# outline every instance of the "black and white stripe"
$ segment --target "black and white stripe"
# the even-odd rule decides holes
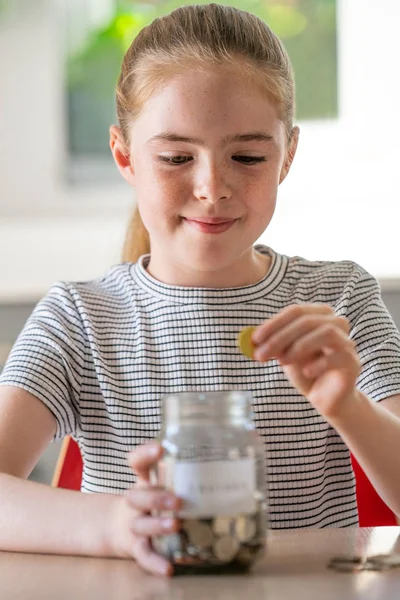
[[[272,257],[271,269],[267,276],[255,285],[229,289],[188,288],[165,285],[151,278],[145,269],[147,256],[135,264],[127,263],[113,267],[104,277],[88,283],[57,283],[37,306],[16,343],[0,379],[0,384],[22,387],[41,399],[53,413],[57,422],[57,439],[70,433],[78,440],[84,460],[83,492],[121,493],[135,482],[126,462],[126,453],[137,445],[154,438],[160,429],[160,399],[164,394],[183,391],[244,389],[253,391],[256,425],[265,442],[269,459],[268,472],[271,526],[275,528],[349,526],[358,523],[353,474],[348,451],[339,436],[288,382],[277,361],[259,364],[242,356],[236,346],[237,333],[245,326],[259,324],[290,304],[321,302],[331,305],[337,314],[349,318],[363,367],[358,383],[359,389],[376,401],[400,392],[400,336],[381,299],[378,282],[360,266],[350,261],[333,262],[315,261],[281,255],[264,246],[257,246],[258,250]]]

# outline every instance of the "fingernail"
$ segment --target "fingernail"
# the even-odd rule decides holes
[[[150,456],[155,457],[158,455],[159,451],[159,446],[154,444],[148,446],[148,452]]]
[[[172,575],[172,570],[173,572],[172,566],[171,564],[167,564],[160,569],[160,573],[163,575],[168,576]]]
[[[164,508],[173,508],[175,507],[177,503],[177,499],[173,496],[164,496],[162,499],[162,504]]]
[[[171,518],[166,518],[162,520],[161,525],[163,530],[168,531],[172,530],[174,528],[175,524],[175,520]]]

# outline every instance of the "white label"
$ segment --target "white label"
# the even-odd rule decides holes
[[[171,483],[175,494],[184,500],[184,508],[178,514],[182,517],[204,517],[230,515],[235,515],[241,513],[252,513],[256,512],[255,491],[255,464],[254,459],[242,459],[233,461],[212,461],[197,463],[193,462],[167,461],[166,470],[172,469],[165,478]]]

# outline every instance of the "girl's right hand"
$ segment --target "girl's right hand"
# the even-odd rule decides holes
[[[177,511],[181,506],[181,500],[172,493],[150,484],[150,472],[161,457],[163,452],[161,445],[156,443],[150,443],[138,447],[128,455],[129,464],[137,475],[137,482],[132,488],[126,491],[124,495],[117,498],[114,526],[111,534],[113,541],[113,554],[122,557],[133,557],[144,570],[157,574],[171,575],[173,571],[171,563],[152,549],[150,537],[172,533],[177,531],[179,527],[179,520],[175,518],[151,516],[152,511]]]

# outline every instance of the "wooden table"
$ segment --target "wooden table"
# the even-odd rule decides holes
[[[338,555],[350,553],[368,555],[386,552],[400,552],[400,527],[383,527],[372,529],[335,529],[270,532],[268,554],[253,569],[252,574],[232,576],[183,576],[167,579],[152,576],[143,572],[130,560],[69,557],[11,553],[0,552],[0,600],[6,600],[107,600],[309,600],[313,599],[324,600],[400,600],[400,568],[381,572],[339,573],[326,568],[329,559]]]

